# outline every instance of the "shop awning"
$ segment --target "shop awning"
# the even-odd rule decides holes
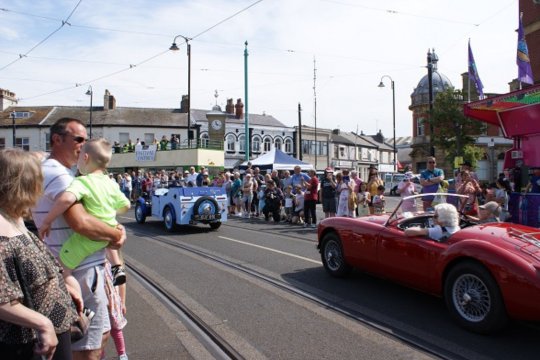
[[[540,133],[540,85],[536,85],[520,90],[470,103],[464,105],[464,114],[468,117],[499,126],[503,129],[505,136],[510,137]]]

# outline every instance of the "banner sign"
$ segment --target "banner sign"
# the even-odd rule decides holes
[[[135,154],[136,160],[141,162],[148,161],[155,161],[156,153],[157,149],[157,145],[150,145],[146,148],[147,147],[136,147],[135,152]]]

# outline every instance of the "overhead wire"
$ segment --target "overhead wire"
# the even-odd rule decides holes
[[[65,20],[62,20],[61,25],[51,33],[44,38],[31,48],[25,53],[23,54],[19,54],[19,57],[14,60],[11,62],[0,68],[0,72],[1,71],[7,68],[13,64],[19,61],[25,57],[27,57],[27,55],[38,47],[45,42],[64,27],[66,24],[70,25],[68,21],[79,6],[83,0],[79,0],[79,1],[73,9]]]
[[[111,77],[129,70],[146,63],[156,58],[161,56],[170,51],[171,50],[167,49],[140,62],[136,64],[130,64],[129,67],[92,79],[81,83],[77,83],[72,87],[54,90],[49,92],[40,94],[31,97],[23,98],[18,99],[20,100],[27,100],[71,89],[84,85],[90,84],[97,81],[101,80],[105,78]],[[246,7],[238,11],[201,32],[190,38],[193,39],[199,37],[227,21],[235,17],[245,11],[265,0],[258,0]]]

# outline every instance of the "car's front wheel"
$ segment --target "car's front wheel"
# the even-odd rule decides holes
[[[322,262],[324,267],[329,274],[335,277],[344,277],[348,275],[352,268],[345,261],[344,254],[340,238],[336,233],[332,232],[324,235],[322,242],[321,255]]]
[[[143,209],[143,206],[139,203],[137,203],[135,207],[135,217],[136,221],[138,224],[142,224],[145,223],[146,217],[145,209]]]
[[[494,278],[485,267],[475,262],[468,261],[459,264],[452,268],[448,274],[445,281],[445,302],[451,314],[461,326],[471,331],[485,334],[494,332],[503,328],[508,321],[508,318],[500,290]]]
[[[163,219],[165,227],[168,232],[173,232],[176,230],[177,226],[176,221],[176,217],[174,212],[171,208],[171,207],[167,206],[164,210]]]

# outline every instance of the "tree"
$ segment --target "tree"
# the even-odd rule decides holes
[[[483,125],[482,123],[471,119],[464,116],[463,109],[463,95],[461,91],[450,88],[442,92],[437,94],[431,115],[428,121],[431,127],[434,131],[432,138],[433,146],[440,149],[444,150],[448,162],[453,163],[453,159],[457,156],[461,156],[465,159],[474,163],[478,160],[479,152],[471,151],[474,146],[476,139],[481,132]]]

